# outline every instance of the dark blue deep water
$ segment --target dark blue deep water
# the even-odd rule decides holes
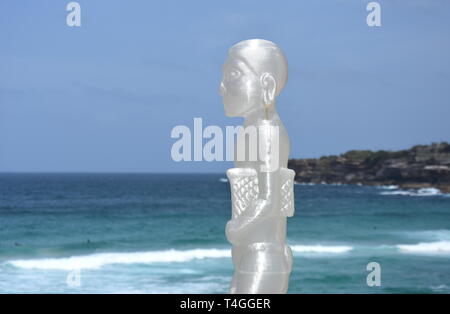
[[[230,216],[230,191],[223,175],[215,174],[202,175],[122,174],[0,174],[0,293],[226,293],[232,273],[229,246],[224,234],[225,225]],[[373,187],[338,185],[300,185],[295,185],[296,201],[296,215],[288,220],[288,240],[294,252],[295,260],[288,293],[450,293],[450,197],[429,189],[418,192],[404,191],[391,187]],[[365,268],[370,261],[381,265],[381,287],[368,287],[366,281],[369,272]]]

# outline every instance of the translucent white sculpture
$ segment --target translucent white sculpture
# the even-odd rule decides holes
[[[230,293],[286,293],[292,266],[292,252],[285,243],[286,235],[286,218],[294,215],[294,198],[293,187],[294,171],[287,169],[290,146],[288,135],[276,111],[275,98],[279,95],[287,80],[287,61],[281,50],[272,42],[260,39],[253,39],[240,42],[229,49],[227,60],[223,67],[223,76],[220,88],[227,117],[245,117],[245,131],[252,127],[257,130],[257,140],[248,132],[248,140],[238,140],[235,153],[245,152],[244,158],[235,158],[235,168],[227,170],[232,194],[232,219],[227,223],[226,230],[227,239],[233,244],[232,257],[235,269],[230,289]],[[251,158],[253,144],[256,144],[259,155],[257,159]]]

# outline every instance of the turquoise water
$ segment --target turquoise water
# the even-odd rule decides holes
[[[225,225],[230,215],[230,191],[223,175],[95,174],[0,174],[0,293],[226,293],[232,273],[229,246],[224,235]],[[419,193],[398,190],[394,187],[378,187],[322,185],[296,185],[296,215],[288,220],[288,240],[293,249],[295,260],[288,293],[450,293],[450,197],[433,190],[424,190]],[[367,272],[366,267],[369,262],[378,262],[381,267],[381,287],[368,287],[366,283]],[[75,284],[66,278],[75,271],[79,276]]]

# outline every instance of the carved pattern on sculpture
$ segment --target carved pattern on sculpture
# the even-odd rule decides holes
[[[254,169],[232,168],[227,171],[227,176],[229,180],[231,188],[232,198],[232,208],[233,218],[236,218],[242,214],[252,203],[256,199],[259,192],[258,185],[257,173]]]
[[[252,202],[256,200],[259,193],[257,173],[254,169],[248,168],[232,168],[227,171],[227,176],[230,183],[232,198],[232,212],[233,218],[236,218],[244,212],[246,208],[252,205]],[[281,189],[281,212],[285,214],[288,218],[294,216],[294,178],[295,174],[294,170],[282,168],[281,171],[282,184]]]
[[[284,179],[281,187],[282,193],[282,202],[281,211],[288,217],[293,217],[295,209],[294,190],[294,183],[295,171],[288,169],[282,169],[282,178]]]

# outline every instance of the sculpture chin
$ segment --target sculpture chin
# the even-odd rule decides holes
[[[225,108],[225,115],[228,117],[238,117],[239,115],[232,111],[226,110]]]
[[[239,110],[235,110],[237,109],[232,107],[234,106],[227,104],[224,100],[224,111],[226,116],[231,117],[237,117],[241,116]]]
[[[232,111],[229,111],[225,110],[225,115],[228,117],[243,117],[245,116],[244,113]]]
[[[238,107],[233,104],[234,105],[229,105],[228,103],[224,102],[224,111],[226,116],[229,117],[245,117],[246,115],[250,110],[248,110],[248,106],[247,104],[241,105],[243,106]]]

